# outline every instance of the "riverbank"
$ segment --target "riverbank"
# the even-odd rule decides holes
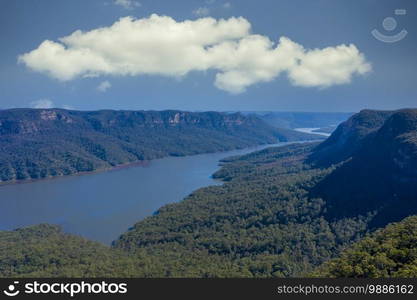
[[[131,167],[144,166],[148,165],[153,160],[146,160],[140,161],[127,163],[105,168],[101,168],[94,170],[90,171],[78,172],[69,174],[65,174],[53,176],[50,176],[42,178],[35,178],[18,180],[6,181],[0,181],[0,188],[3,186],[13,185],[26,184],[44,181],[56,180],[69,177],[78,176],[90,175],[105,172],[109,172]]]
[[[75,172],[70,174],[65,174],[40,178],[34,178],[17,180],[5,181],[0,181],[0,188],[3,186],[13,185],[20,184],[25,184],[43,181],[53,180],[65,178],[75,176],[81,176],[95,174],[104,172],[108,172],[115,171],[127,168],[142,166],[143,167],[149,165],[152,161],[169,157],[185,157],[198,155],[205,154],[210,154],[228,152],[230,151],[246,149],[254,147],[271,146],[278,145],[276,144],[260,144],[247,147],[239,147],[223,151],[209,152],[205,152],[197,153],[192,155],[176,156],[163,156],[150,160],[137,161],[120,164],[103,168],[100,168],[90,171]],[[304,142],[310,142],[309,140]]]

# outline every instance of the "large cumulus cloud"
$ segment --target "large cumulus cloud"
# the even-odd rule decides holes
[[[36,49],[19,56],[18,60],[32,70],[40,72],[63,81],[67,81],[79,77],[87,77],[105,75],[132,76],[147,74],[181,77],[192,71],[216,70],[215,87],[233,93],[240,93],[253,84],[270,81],[282,74],[287,75],[292,85],[310,87],[328,87],[333,85],[349,83],[353,75],[362,75],[370,71],[371,66],[355,45],[341,45],[319,49],[307,49],[285,37],[280,38],[276,44],[267,37],[251,33],[251,24],[243,17],[217,20],[212,18],[202,18],[194,20],[177,21],[167,16],[154,15],[139,20],[131,17],[122,18],[109,27],[104,27],[85,32],[79,30],[56,41],[45,40]]]

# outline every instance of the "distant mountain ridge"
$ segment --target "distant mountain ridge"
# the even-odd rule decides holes
[[[286,129],[275,129],[254,116],[244,116],[239,113],[228,114],[215,112],[204,112],[198,113],[169,110],[165,111],[116,111],[112,110],[92,111],[78,111],[59,109],[11,109],[0,111],[0,181],[8,181],[44,178],[97,170],[128,163],[168,156],[178,156],[229,150],[262,144],[275,143],[279,141],[289,141],[321,138],[319,136],[305,134]]]
[[[310,128],[333,127],[338,125],[342,122],[346,120],[353,115],[353,113],[335,112],[277,112],[273,111],[269,112],[253,111],[255,112],[245,112],[244,115],[253,115],[257,116],[263,120],[270,125],[279,128],[287,128],[291,129],[298,128]]]

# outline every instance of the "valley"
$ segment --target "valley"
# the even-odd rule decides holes
[[[319,135],[301,133],[290,129],[272,127],[255,116],[245,116],[239,113],[163,111],[116,111],[112,110],[90,111],[78,111],[59,109],[9,109],[0,111],[0,183],[20,182],[110,169],[118,166],[170,156],[182,156],[233,150],[259,145],[293,141],[322,139]]]
[[[54,225],[39,225],[0,233],[0,240],[5,247],[0,248],[0,276],[7,277],[45,276],[96,277],[286,277],[309,276],[356,277],[417,276],[414,257],[417,246],[413,237],[415,218],[404,219],[417,213],[417,109],[407,109],[395,111],[379,111],[365,110],[354,115],[340,125],[325,142],[301,143],[268,148],[246,154],[223,158],[220,169],[212,176],[224,184],[205,187],[195,190],[180,202],[164,205],[152,215],[138,222],[107,247],[64,232]],[[359,266],[353,271],[348,267],[352,261],[378,254],[371,266],[378,265],[378,270],[364,264]],[[406,239],[400,238],[408,233],[413,233]],[[393,245],[388,250],[386,244]]]

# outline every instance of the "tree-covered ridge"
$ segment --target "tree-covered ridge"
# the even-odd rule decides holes
[[[214,112],[205,112],[199,113],[176,111],[114,111],[110,110],[86,112],[57,109],[12,109],[0,111],[0,182],[29,179],[36,179],[104,169],[123,164],[169,156],[179,156],[229,150],[261,144],[275,143],[279,141],[286,141],[321,138],[319,136],[309,135],[286,129],[273,128],[254,116],[244,116],[238,113],[230,114]]]
[[[312,191],[313,196],[322,198],[327,204],[327,218],[351,217],[362,214],[375,213],[375,216],[370,226],[376,228],[384,226],[389,222],[399,221],[411,214],[417,214],[417,109],[407,109],[393,112],[376,112],[364,111],[354,116],[346,123],[351,124],[355,121],[357,125],[342,134],[340,128],[347,128],[346,124],[342,124],[330,138],[318,146],[310,156],[309,161],[313,160],[313,165],[324,166],[320,163],[324,157],[323,149],[335,147],[349,139],[355,141],[347,144],[340,153],[344,153],[334,162],[340,166],[319,183]],[[347,147],[351,151],[349,156],[345,157]]]
[[[343,251],[339,258],[333,259],[325,263],[310,275],[316,277],[331,277],[335,278],[348,277],[370,278],[405,277],[417,277],[417,216],[413,216],[405,219],[400,222],[391,224],[382,229],[376,231]]]

